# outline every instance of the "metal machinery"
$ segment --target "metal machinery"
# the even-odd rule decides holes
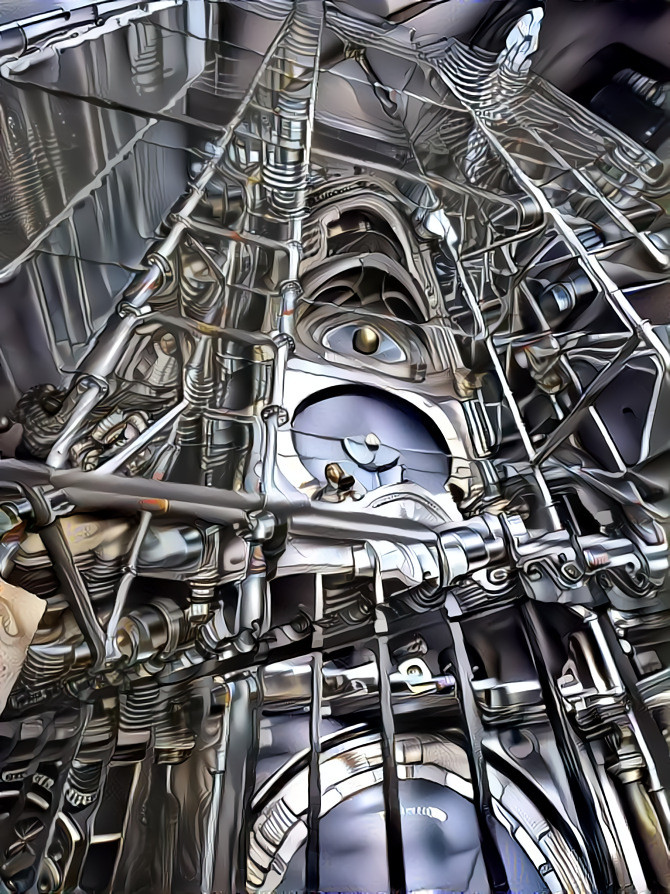
[[[274,891],[669,892],[670,607],[667,585],[670,235],[665,83],[622,61],[592,109],[540,75],[558,44],[543,36],[541,0],[413,4],[308,0],[160,0],[139,5],[115,1],[86,6],[27,4],[0,24],[0,220],[1,572],[0,892],[269,892]],[[611,90],[657,116],[636,139],[617,129]]]

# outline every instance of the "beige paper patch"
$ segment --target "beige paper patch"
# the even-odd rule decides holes
[[[0,713],[4,710],[8,697],[24,663],[27,651],[46,607],[46,602],[28,591],[10,584],[0,579]]]

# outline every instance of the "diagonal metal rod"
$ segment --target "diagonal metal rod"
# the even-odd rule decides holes
[[[105,659],[105,636],[91,604],[85,582],[75,562],[61,521],[58,519],[40,530],[40,536],[52,562],[68,604],[90,650],[94,665],[99,667]]]
[[[621,366],[633,353],[640,342],[639,337],[634,333],[624,344],[620,351],[604,369],[597,375],[571,409],[569,415],[549,434],[544,442],[531,459],[533,465],[538,466],[548,458],[575,429],[584,416],[588,412],[597,396],[612,382],[621,371]]]

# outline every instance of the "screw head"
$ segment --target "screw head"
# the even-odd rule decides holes
[[[579,579],[581,575],[581,573],[578,567],[574,562],[568,562],[563,565],[562,573],[565,578],[570,581],[575,581]]]

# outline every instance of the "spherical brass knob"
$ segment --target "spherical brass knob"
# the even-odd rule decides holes
[[[353,338],[353,346],[356,351],[361,354],[370,355],[376,352],[380,343],[380,338],[378,332],[373,328],[369,326],[363,326],[355,331]]]

